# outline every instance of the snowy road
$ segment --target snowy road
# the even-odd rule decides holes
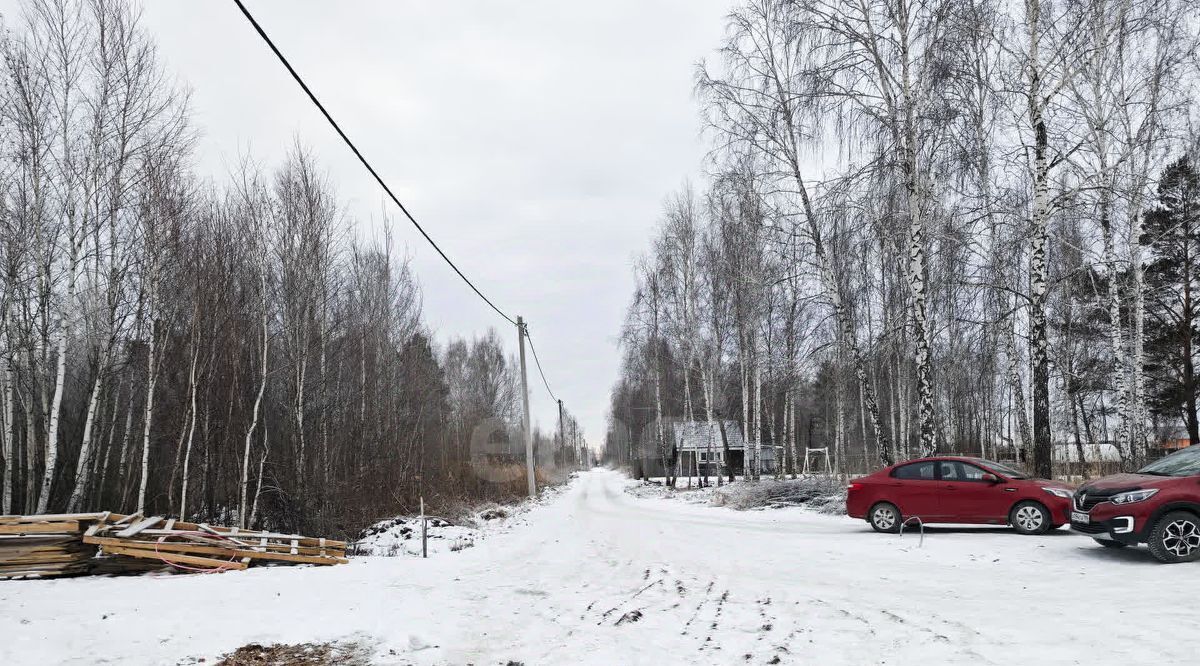
[[[1110,551],[1064,530],[1039,538],[990,529],[932,530],[918,549],[916,536],[876,535],[862,522],[799,511],[738,512],[670,500],[635,498],[623,492],[624,478],[612,471],[586,473],[555,500],[530,512],[527,524],[464,551],[428,559],[362,558],[342,567],[260,569],[222,575],[0,582],[0,664],[172,664],[218,655],[247,643],[357,640],[375,649],[375,662],[385,664],[675,664],[1048,664],[1193,663],[1200,622],[1195,613],[1200,565],[1159,566],[1144,550]]]

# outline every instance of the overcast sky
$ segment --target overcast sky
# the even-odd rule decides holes
[[[580,418],[594,447],[602,440],[609,393],[620,363],[616,337],[631,288],[632,257],[646,248],[666,195],[687,179],[699,178],[704,148],[693,90],[694,66],[718,47],[731,0],[406,0],[339,2],[316,0],[247,0],[247,6],[409,209],[459,266],[506,312],[526,316],[553,389]],[[477,299],[391,206],[230,1],[154,0],[144,3],[144,25],[156,38],[166,67],[192,89],[195,123],[203,132],[196,157],[201,174],[221,179],[247,150],[264,165],[275,166],[295,136],[311,148],[329,174],[348,210],[366,232],[377,228],[383,210],[395,216],[399,251],[410,253],[424,290],[424,316],[441,341],[497,328],[515,352],[515,331]],[[555,406],[531,373],[534,420],[547,429],[555,426]]]

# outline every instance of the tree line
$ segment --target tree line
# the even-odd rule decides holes
[[[785,471],[795,472],[805,447],[827,446],[855,471],[935,452],[983,455],[1024,462],[1040,477],[1053,474],[1053,444],[1073,446],[1082,460],[1087,443],[1110,443],[1126,465],[1138,465],[1168,440],[1200,441],[1196,401],[1196,287],[1200,285],[1200,193],[1197,189],[1200,23],[1194,3],[1178,0],[1021,0],[742,0],[731,14],[718,57],[696,69],[696,89],[712,145],[704,188],[687,187],[668,197],[650,249],[635,265],[636,288],[624,322],[622,375],[613,390],[606,456],[626,463],[647,452],[669,464],[676,456],[663,419],[738,420],[747,446],[747,475],[758,475],[765,445],[779,447]]]
[[[524,490],[518,368],[496,332],[439,346],[422,320],[422,292],[407,259],[397,256],[387,219],[373,236],[347,214],[313,155],[297,142],[280,165],[266,169],[247,156],[221,184],[200,180],[190,166],[196,136],[186,90],[170,80],[135,10],[124,0],[28,0],[0,43],[0,493],[0,513],[99,510],[151,512],[191,519],[348,533],[377,518],[412,509],[421,495],[431,503],[518,497]],[[572,467],[578,450],[556,433],[535,433],[543,474]],[[564,414],[565,433],[572,433],[574,418]]]

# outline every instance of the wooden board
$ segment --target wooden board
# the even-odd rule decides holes
[[[94,513],[57,514],[21,515],[6,515],[0,516],[0,524],[18,523],[27,522],[75,522],[97,520],[102,518],[107,515],[107,512],[96,512]]]
[[[298,538],[293,535],[283,535],[261,532],[248,532],[244,531],[237,534],[237,539],[251,545],[255,542],[264,539],[287,542],[287,548],[291,548],[291,541],[295,540],[300,547],[317,549],[321,548],[321,538],[302,537]],[[177,522],[174,530],[170,531],[154,528],[145,529],[138,534],[142,537],[152,536],[156,537],[176,535],[179,531],[202,531],[200,530],[189,530]],[[345,550],[347,546],[346,542],[326,539],[324,547],[328,550]],[[212,527],[209,533],[215,536],[234,536],[226,532]],[[98,531],[97,536],[110,535],[110,531],[102,530]]]
[[[0,524],[0,534],[49,534],[78,532],[80,529],[78,521],[63,521],[61,522],[45,522],[10,524]]]
[[[154,516],[142,520],[116,533],[115,536],[125,538],[131,537],[159,522],[163,521],[164,517]]]
[[[340,564],[348,562],[345,558],[327,557],[311,555],[296,555],[285,553],[262,552],[236,548],[173,542],[163,542],[129,541],[115,538],[89,537],[87,542],[99,545],[106,552],[118,552],[113,549],[126,548],[137,548],[152,552],[157,548],[158,552],[185,553],[219,556],[230,558],[240,557],[254,559],[325,565]]]
[[[108,553],[140,558],[161,560],[181,564],[213,568],[236,569],[245,569],[247,565],[237,561],[222,560],[168,552],[158,552],[146,549],[112,545],[114,546],[104,546],[103,550]]]

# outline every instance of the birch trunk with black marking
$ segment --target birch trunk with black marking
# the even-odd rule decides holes
[[[239,508],[239,526],[245,528],[250,525],[247,521],[249,476],[251,463],[251,453],[254,434],[258,426],[261,407],[267,384],[269,365],[269,319],[267,281],[265,273],[260,274],[259,286],[261,297],[260,308],[261,306],[260,368],[258,386],[252,409],[250,423],[245,431],[241,470]]]

